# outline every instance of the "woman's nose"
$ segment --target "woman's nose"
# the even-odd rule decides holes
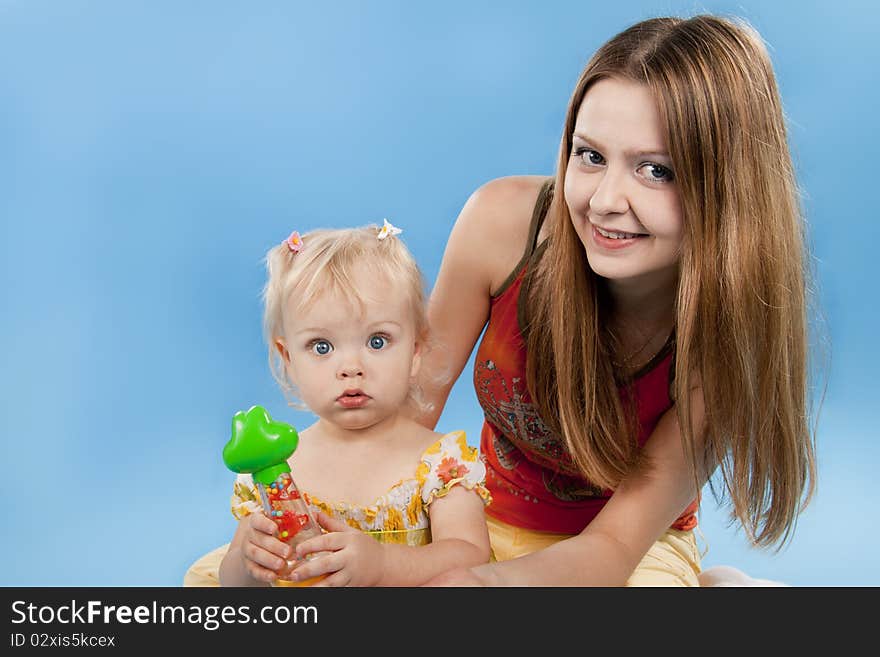
[[[618,172],[606,169],[598,186],[590,198],[589,205],[591,212],[599,217],[612,214],[624,214],[629,210],[629,206],[622,177]]]

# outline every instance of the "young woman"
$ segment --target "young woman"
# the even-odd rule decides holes
[[[421,420],[434,427],[452,384],[430,385],[445,367],[457,378],[485,328],[475,359],[474,383],[485,417],[480,444],[493,503],[486,510],[495,562],[448,572],[430,582],[439,585],[697,585],[701,559],[693,536],[701,487],[718,467],[734,515],[757,546],[784,543],[812,492],[815,476],[813,437],[809,427],[807,293],[803,227],[779,94],[769,58],[759,35],[744,23],[712,16],[655,19],[633,25],[600,48],[584,69],[569,103],[555,177],[507,177],[484,184],[467,202],[453,228],[429,306],[429,321],[438,342],[446,345],[423,362],[424,385],[436,409]]]

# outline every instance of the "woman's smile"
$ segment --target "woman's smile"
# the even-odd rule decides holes
[[[635,244],[641,239],[649,237],[649,235],[636,233],[629,233],[618,231],[612,231],[600,228],[594,224],[591,224],[592,229],[591,234],[596,245],[600,248],[610,250],[618,250],[626,248]]]

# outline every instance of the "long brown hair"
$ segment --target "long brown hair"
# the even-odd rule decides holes
[[[564,197],[564,184],[577,112],[588,89],[600,78],[615,77],[648,85],[657,102],[680,195],[684,227],[675,315],[674,395],[683,444],[692,461],[697,482],[697,463],[717,463],[735,516],[756,545],[784,544],[815,487],[814,439],[809,423],[807,295],[807,262],[802,218],[780,98],[769,57],[758,33],[743,22],[712,16],[657,18],[638,23],[614,37],[597,51],[582,73],[569,103],[556,174],[555,197],[548,214],[550,238],[529,285],[529,325],[549,328],[527,331],[527,381],[543,420],[565,439],[571,456],[586,479],[612,489],[635,467],[638,451],[630,410],[622,404],[611,360],[611,338],[607,333],[608,306],[602,281],[590,270],[584,249],[574,229]],[[692,425],[689,390],[701,384],[706,409],[704,430],[699,437]]]

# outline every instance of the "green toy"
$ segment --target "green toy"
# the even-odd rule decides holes
[[[298,434],[295,428],[286,423],[273,420],[264,407],[255,405],[247,410],[235,413],[232,420],[232,436],[223,449],[223,461],[232,472],[251,474],[266,515],[278,525],[278,538],[295,548],[297,544],[322,533],[309,508],[290,475],[291,469],[286,461],[298,447]],[[276,585],[293,585],[289,578],[298,562],[294,555],[281,573]],[[309,557],[315,557],[324,553],[317,553]]]
[[[234,472],[252,474],[254,481],[268,486],[282,473],[291,472],[287,460],[298,447],[298,434],[295,428],[286,423],[274,421],[263,407],[254,405],[247,412],[239,411],[232,418],[232,436],[223,450],[223,459],[227,467]]]

